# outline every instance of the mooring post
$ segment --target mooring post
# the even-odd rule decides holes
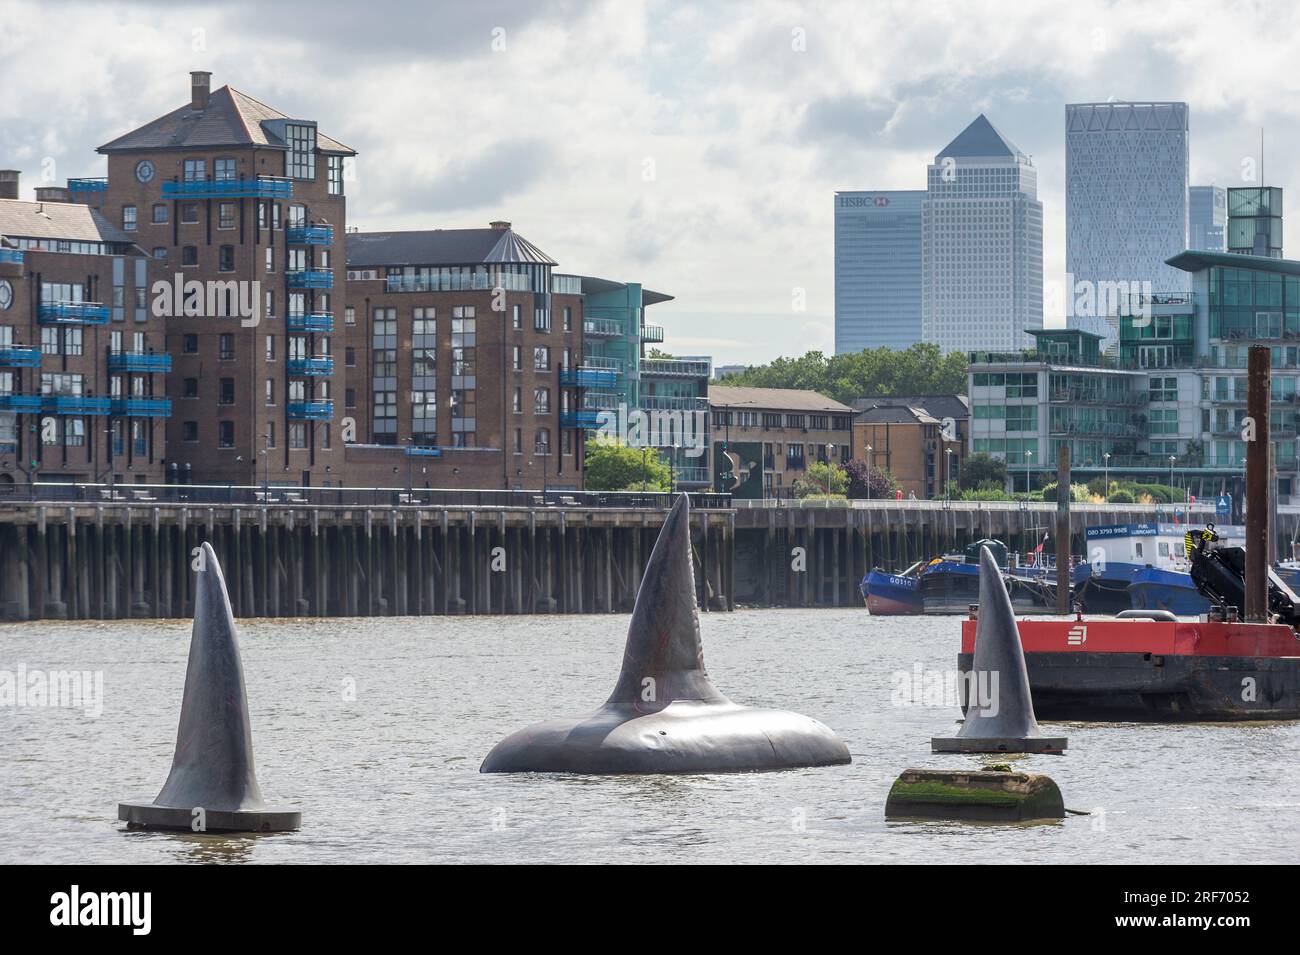
[[[1268,523],[1270,510],[1269,444],[1271,353],[1268,346],[1250,346],[1248,354],[1246,441],[1246,541],[1245,618],[1247,622],[1267,622]]]
[[[1057,585],[1056,613],[1060,615],[1069,615],[1071,607],[1070,574],[1071,535],[1070,530],[1070,503],[1071,499],[1070,450],[1068,442],[1062,442],[1058,448],[1057,461],[1056,554],[1057,571],[1056,575]]]

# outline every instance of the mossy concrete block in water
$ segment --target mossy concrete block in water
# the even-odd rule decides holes
[[[911,818],[995,821],[1019,821],[1063,818],[1065,814],[1062,796],[1056,783],[1047,775],[1018,772],[954,770],[908,769],[893,784],[885,808],[886,818]]]

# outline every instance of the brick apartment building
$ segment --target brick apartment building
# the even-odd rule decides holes
[[[712,422],[714,489],[746,497],[789,497],[794,483],[812,461],[841,464],[850,459],[852,408],[812,390],[710,386],[708,396]]]
[[[970,411],[967,397],[963,395],[924,395],[862,398],[852,402],[858,412],[853,422],[853,455],[874,467],[891,473],[904,495],[914,494],[919,498],[935,498],[944,496],[947,480],[958,481],[965,456],[969,433]],[[949,438],[944,437],[944,421],[950,423]]]
[[[361,483],[389,481],[398,466],[420,487],[581,488],[584,427],[594,424],[596,413],[582,410],[580,389],[614,373],[582,368],[583,302],[579,277],[552,274],[556,262],[500,220],[485,228],[349,234],[347,238],[348,294],[345,345],[345,413],[357,422],[357,442],[347,447],[348,474]],[[419,460],[394,465],[393,450]]]
[[[355,152],[320,132],[314,120],[294,119],[230,87],[210,91],[210,73],[193,72],[188,103],[98,148],[108,159],[107,182],[71,181],[74,192],[84,191],[102,215],[164,265],[163,277],[184,285],[183,295],[150,297],[153,308],[166,314],[167,348],[174,358],[168,388],[174,411],[168,422],[169,463],[199,482],[336,484],[342,481],[343,449],[334,421],[341,376],[333,357],[334,325],[345,277],[342,251],[346,224],[343,162]],[[191,289],[200,289],[202,301],[190,297]]]
[[[156,483],[163,479],[166,450],[165,421],[170,409],[164,390],[164,376],[169,367],[163,323],[148,308],[148,291],[159,270],[135,242],[88,205],[71,203],[66,188],[40,187],[35,202],[19,201],[19,173],[0,170],[0,486],[40,481],[77,482]]]

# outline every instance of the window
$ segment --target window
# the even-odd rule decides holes
[[[345,408],[356,408],[356,389],[352,388],[347,388],[345,391]]]
[[[304,449],[307,447],[306,438],[306,426],[304,422],[291,422],[288,429],[289,441],[289,449]]]
[[[572,331],[572,308],[567,306],[563,308],[563,331],[568,332]]]
[[[236,161],[232,158],[221,158],[214,161],[214,175],[213,177],[215,181],[230,181],[235,180],[237,176],[236,167]]]
[[[189,354],[193,354],[197,353],[199,349],[198,344],[198,336],[195,334],[185,334],[183,337],[183,352]]]
[[[1177,377],[1151,377],[1150,382],[1149,400],[1153,402],[1162,401],[1177,401]]]
[[[206,161],[202,159],[186,159],[183,164],[184,178],[185,182],[197,182],[206,180]]]
[[[522,347],[515,345],[512,350],[512,370],[518,372],[522,370]]]
[[[547,332],[551,331],[550,313],[548,309],[544,308],[534,308],[534,327],[536,331],[543,332]]]
[[[286,167],[284,175],[296,179],[315,180],[315,170],[316,128],[310,125],[300,124],[287,124],[286,129],[286,140],[288,148],[285,158]]]
[[[522,310],[521,305],[515,304],[511,306],[512,320],[512,326],[514,330],[522,330]]]
[[[275,398],[275,380],[268,377],[265,381],[265,403],[268,405],[273,405],[276,403]]]
[[[345,307],[345,324],[350,325],[355,325],[356,323],[355,307],[350,305]]]
[[[134,205],[124,205],[122,211],[122,227],[123,231],[136,231],[137,227],[137,207]]]
[[[165,260],[167,257],[167,249],[164,247],[154,247],[152,251],[152,255],[155,260]]]
[[[543,428],[537,431],[535,437],[535,442],[534,453],[538,455],[549,455],[551,446],[549,429]]]
[[[268,245],[265,249],[264,258],[265,256],[265,272],[274,272],[275,270],[274,247]]]
[[[184,378],[183,385],[183,398],[190,399],[198,398],[199,394],[199,390],[198,379],[193,377]]]
[[[264,437],[265,448],[275,448],[275,421],[267,421],[266,430]]]
[[[513,390],[512,413],[517,414],[522,414],[522,389],[517,387]]]
[[[186,421],[182,423],[182,440],[186,442],[198,442],[198,423],[195,421]]]
[[[265,340],[265,360],[272,363],[275,359],[275,335],[268,335]]]
[[[197,203],[189,202],[181,204],[181,222],[184,224],[196,224],[199,220],[199,206]]]
[[[550,414],[550,389],[543,387],[535,388],[534,395],[534,414]]]
[[[234,202],[222,202],[218,204],[218,229],[227,230],[234,229],[236,225],[236,207]]]
[[[327,190],[329,195],[343,195],[344,157],[336,155],[327,156]]]
[[[219,251],[219,261],[218,270],[222,272],[233,272],[235,269],[235,250],[233,245],[221,245]]]
[[[548,371],[550,367],[550,351],[549,347],[543,346],[536,346],[534,349],[534,370],[539,371]]]
[[[235,356],[234,349],[234,336],[230,333],[221,333],[219,336],[219,359],[224,361],[229,360],[233,360]]]
[[[221,378],[219,389],[219,404],[226,405],[232,405],[235,401],[235,382],[233,378]]]
[[[162,203],[152,205],[152,222],[155,224],[164,224],[169,221],[168,206]]]
[[[196,246],[184,246],[182,249],[182,266],[196,266],[198,263],[198,251]]]
[[[234,421],[219,421],[219,439],[218,443],[220,448],[234,448]]]

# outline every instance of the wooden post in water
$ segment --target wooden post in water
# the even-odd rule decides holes
[[[1071,609],[1070,590],[1070,509],[1071,493],[1070,450],[1068,442],[1062,442],[1058,448],[1057,463],[1056,553],[1057,572],[1056,577],[1056,612],[1060,615],[1068,615]]]
[[[1248,353],[1247,418],[1245,423],[1246,453],[1246,539],[1245,618],[1247,622],[1267,622],[1267,606],[1268,528],[1270,509],[1269,444],[1271,352],[1268,346],[1251,346]]]

